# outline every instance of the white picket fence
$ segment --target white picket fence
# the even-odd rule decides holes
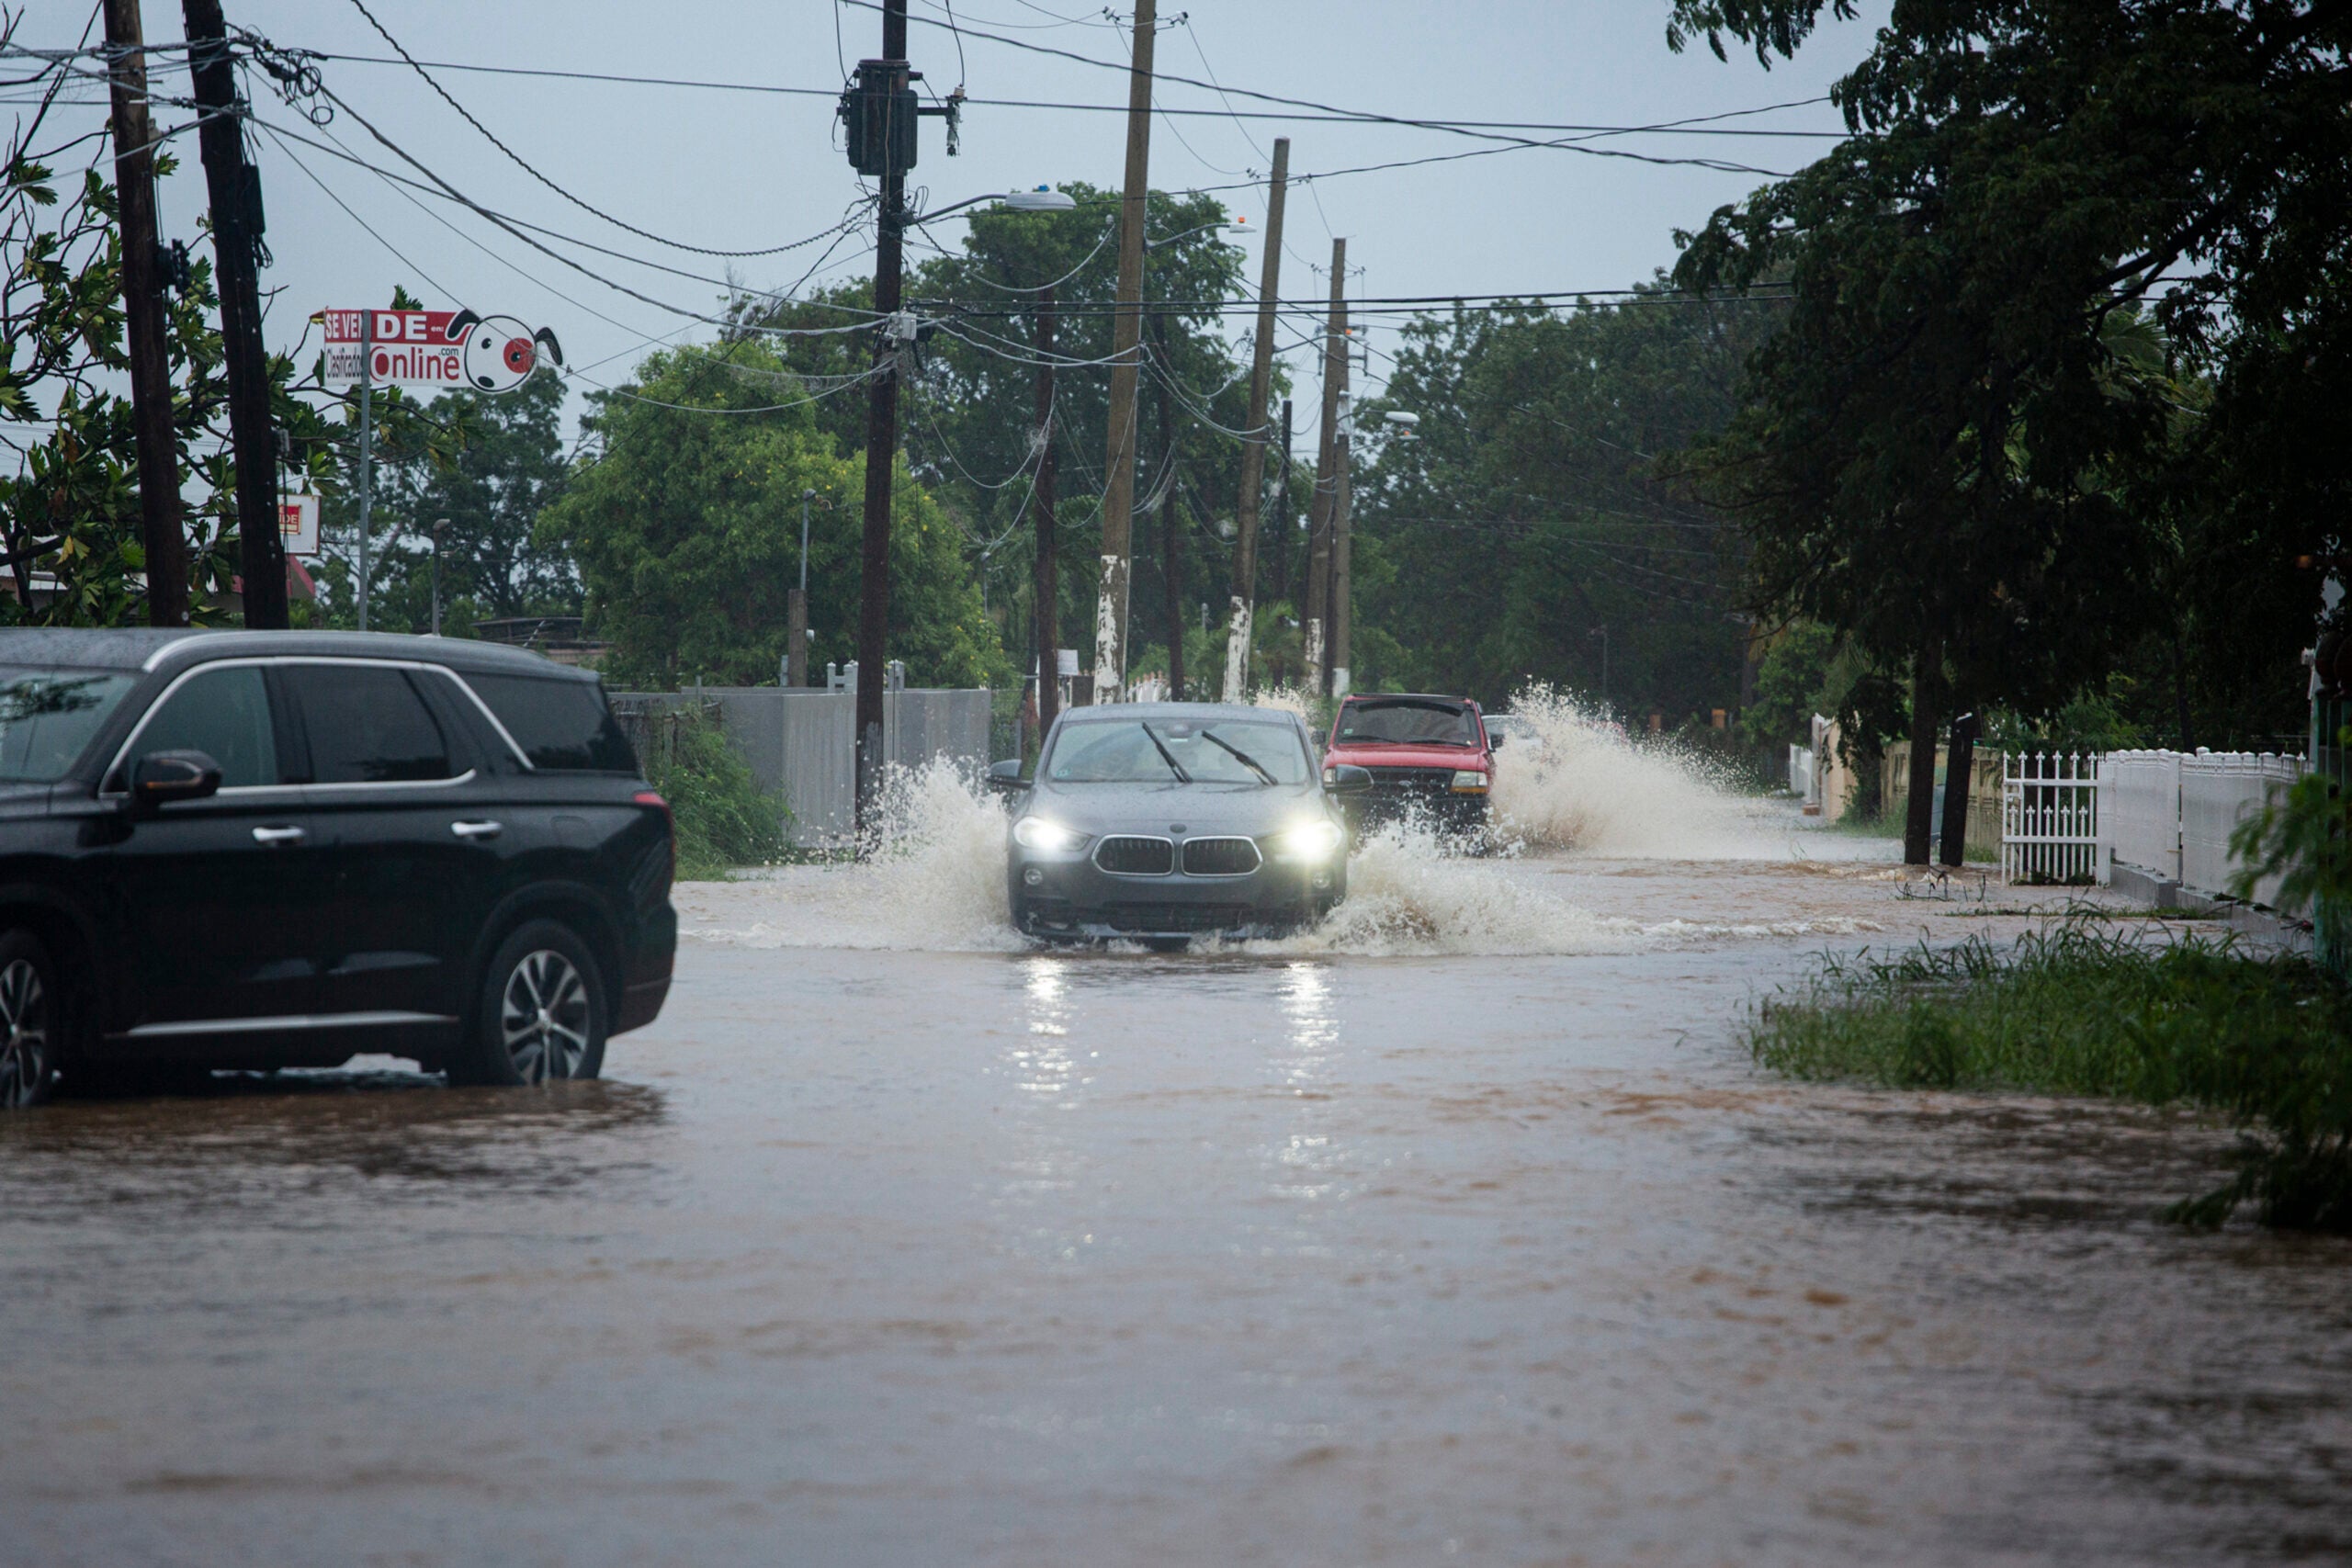
[[[2002,792],[2003,871],[2006,881],[2064,884],[2107,883],[2109,862],[2101,832],[2101,759],[2098,754],[2004,753]]]
[[[2238,868],[2229,852],[2229,838],[2237,825],[2288,787],[2306,770],[2303,758],[2273,754],[2123,750],[2097,755],[2010,754],[2004,757],[2004,873],[2009,881],[2109,882],[2113,865],[2130,866],[2202,895],[2223,894]],[[2255,902],[2276,906],[2279,887],[2274,877],[2255,886]]]

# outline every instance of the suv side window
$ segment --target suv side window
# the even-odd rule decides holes
[[[126,758],[126,766],[109,787],[119,787],[141,757],[160,750],[194,750],[208,753],[220,767],[222,788],[276,785],[283,781],[264,670],[255,665],[201,670],[179,684],[148,717]]]
[[[614,718],[600,685],[584,680],[512,675],[471,674],[462,677],[498,718],[536,769],[556,771],[584,771],[637,773],[639,764],[628,739]]]
[[[322,784],[439,780],[454,776],[449,743],[407,671],[396,667],[290,663],[280,668],[279,676],[300,719],[308,742],[312,783]]]

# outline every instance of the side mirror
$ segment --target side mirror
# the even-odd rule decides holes
[[[986,783],[989,788],[1006,794],[1014,794],[1025,787],[1021,773],[1023,764],[1019,759],[1009,759],[992,763],[987,771]]]
[[[1500,750],[1508,738],[1505,734],[1489,730],[1486,733],[1489,750]]]
[[[154,751],[140,758],[133,768],[129,791],[134,811],[149,812],[174,802],[200,799],[213,795],[220,786],[221,769],[210,756],[197,750]]]
[[[1340,795],[1356,795],[1369,792],[1374,786],[1374,776],[1363,766],[1342,763],[1331,770],[1331,777],[1327,788],[1329,793]]]

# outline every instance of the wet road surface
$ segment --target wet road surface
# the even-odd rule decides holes
[[[2079,1104],[1818,1089],[1756,1074],[1733,1034],[1739,1008],[1838,935],[1658,934],[1662,922],[1756,908],[1955,934],[1869,880],[1752,868],[1534,868],[1638,934],[1614,952],[1439,957],[848,951],[692,940],[665,1018],[612,1048],[609,1081],[536,1093],[455,1090],[392,1069],[247,1082],[182,1099],[70,1103],[0,1122],[0,1562],[10,1563],[2134,1563],[2352,1559],[2352,1245],[2234,1230],[2202,1236],[2157,1223],[2155,1206],[2213,1182],[2228,1137],[2175,1117]]]

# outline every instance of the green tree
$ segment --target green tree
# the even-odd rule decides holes
[[[1911,0],[1897,6],[1867,60],[1834,89],[1853,134],[1836,152],[1713,219],[1689,243],[1678,281],[1735,288],[1784,276],[1794,297],[1787,327],[1756,354],[1742,413],[1699,459],[1713,491],[1747,526],[1759,590],[1770,600],[1838,626],[1883,666],[1909,667],[1915,768],[1925,770],[1942,714],[1996,703],[2048,713],[2108,670],[2168,593],[2203,597],[2211,625],[2278,669],[2308,630],[2314,585],[2303,583],[2304,615],[2264,613],[2296,598],[2290,562],[2340,540],[2347,482],[2342,465],[2289,438],[2344,414],[2347,383],[2280,371],[2326,361],[2346,340],[2335,258],[2352,243],[2352,127],[2347,17],[2337,6],[2199,0],[2127,8],[2079,0]],[[1822,0],[1678,0],[1669,39],[1740,39],[1765,60],[1794,51],[1820,15]],[[1905,854],[1925,860],[1928,796],[1915,773]],[[2190,375],[2211,378],[2215,400],[2185,423],[2180,388]],[[2163,329],[2161,363],[2151,363],[2138,323],[2144,304]],[[2214,527],[2180,513],[2198,507],[2230,522]]]
[[[859,595],[863,455],[843,455],[818,424],[800,378],[756,334],[650,355],[628,387],[595,396],[583,427],[595,447],[537,523],[537,545],[569,551],[585,584],[589,630],[614,645],[605,668],[614,682],[673,688],[699,677],[728,684],[775,682],[785,649],[787,591],[797,581],[801,492],[815,490],[808,570],[812,668],[854,658]],[[1003,679],[1009,668],[964,557],[964,535],[901,463],[895,493],[888,648],[917,684],[975,685]]]

